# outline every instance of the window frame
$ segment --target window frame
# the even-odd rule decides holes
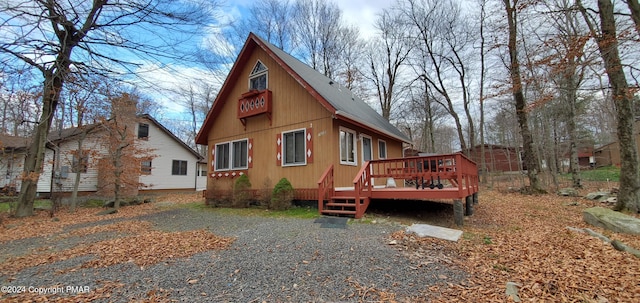
[[[222,142],[215,144],[215,154],[214,165],[215,163],[214,171],[223,171],[240,170],[244,170],[248,169],[248,165],[249,165],[248,161],[249,147],[248,149],[249,141],[247,137],[242,139]],[[234,149],[235,143],[245,142],[245,153],[246,157],[244,159],[244,166],[235,166],[234,162],[235,148]],[[219,163],[220,155],[218,147],[223,145],[228,145],[228,166],[224,168],[220,168],[218,165]]]
[[[358,166],[357,147],[357,133],[355,130],[349,129],[345,127],[339,127],[339,154],[340,164],[354,166]],[[352,147],[351,151],[353,155],[353,161],[349,161],[347,155],[347,160],[343,160],[342,156],[343,150],[343,145],[342,134],[343,132],[347,134],[352,134],[351,147]]]
[[[152,173],[153,167],[152,160],[142,160],[140,163],[140,173],[143,175],[151,175]],[[144,164],[148,162],[148,166]]]
[[[150,126],[148,123],[138,123],[138,130],[137,134],[138,139],[144,140],[148,140],[149,136]],[[141,129],[143,129],[142,126],[145,126],[146,130],[146,136],[141,136]]]
[[[385,140],[379,139],[378,140],[378,158],[381,159],[387,159],[388,152],[387,148],[387,144]],[[382,155],[382,150],[384,150],[384,155]],[[384,146],[384,148],[382,148],[380,147]]]
[[[89,164],[89,151],[87,150],[82,150],[79,158],[77,153],[73,153],[71,161],[71,173],[87,173]],[[79,167],[79,169],[76,168]]]
[[[171,175],[174,176],[187,176],[188,174],[188,161],[186,160],[177,160],[173,159],[172,162],[172,168]],[[175,169],[175,164],[178,163],[178,170],[177,172],[173,169]],[[180,164],[184,163],[184,173],[182,173],[182,165]]]
[[[307,165],[307,153],[306,155],[307,147],[307,139],[306,141],[307,132],[306,128],[298,128],[300,129],[295,129],[287,131],[281,133],[282,142],[281,146],[282,162],[282,166],[285,167],[299,166],[303,166]],[[294,162],[290,163],[287,163],[287,159],[286,142],[287,142],[286,135],[288,134],[293,134],[294,144]],[[302,155],[303,161],[297,163],[295,160],[296,147],[295,134],[301,132],[302,132],[302,136],[303,146]]]
[[[248,80],[248,89],[251,90],[265,90],[269,87],[268,84],[269,80],[268,73],[268,67],[263,63],[259,60],[257,60],[257,61],[249,75]],[[253,88],[252,85],[252,80],[260,77],[264,76],[265,78],[265,87],[263,88]],[[255,71],[259,64],[265,68],[263,70]]]

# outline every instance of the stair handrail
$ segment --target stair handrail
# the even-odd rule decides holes
[[[329,199],[335,195],[334,178],[334,166],[332,163],[325,171],[321,176],[317,183],[318,183],[318,209],[320,210],[324,209],[324,200]]]
[[[370,165],[371,161],[367,161],[363,165],[353,181],[354,187],[354,191],[357,217],[361,216],[364,211],[362,207],[360,202],[362,197],[371,197],[371,189],[373,186],[371,183],[371,178],[370,174],[371,172]],[[367,194],[364,194],[366,190]]]

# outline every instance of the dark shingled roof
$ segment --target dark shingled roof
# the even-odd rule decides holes
[[[327,110],[336,118],[368,129],[379,134],[405,142],[410,142],[409,138],[385,119],[361,99],[356,96],[348,89],[340,86],[335,82],[272,44],[251,32],[236,61],[224,83],[196,138],[198,144],[207,144],[208,135],[213,125],[213,121],[220,112],[223,105],[220,101],[228,98],[231,90],[228,86],[233,86],[238,80],[241,69],[249,58],[250,54],[258,47],[263,50],[282,67]]]
[[[30,142],[30,139],[25,137],[13,136],[2,134],[0,134],[0,148],[12,149],[16,150],[17,149],[26,149],[26,148]]]
[[[288,66],[306,82],[311,86],[327,101],[331,104],[335,110],[334,114],[363,124],[370,127],[378,130],[390,136],[405,142],[410,142],[409,138],[390,123],[361,99],[353,94],[349,89],[340,86],[334,81],[287,53],[270,43],[255,34],[255,36],[258,40],[266,46]]]

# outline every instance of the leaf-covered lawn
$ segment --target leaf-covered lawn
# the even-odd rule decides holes
[[[433,302],[508,302],[505,292],[506,282],[515,282],[520,285],[519,295],[523,302],[640,302],[640,259],[628,253],[615,250],[611,245],[584,233],[573,232],[566,227],[589,228],[606,235],[612,240],[617,239],[635,248],[640,248],[640,237],[609,232],[585,224],[582,219],[582,210],[596,204],[580,198],[561,197],[553,195],[531,196],[483,190],[474,215],[466,218],[463,237],[456,243],[432,239],[420,239],[397,232],[394,236],[407,246],[440,245],[451,255],[453,262],[471,275],[467,282],[432,287],[429,291],[441,294]],[[571,202],[580,202],[579,206],[570,206]]]
[[[589,228],[633,247],[640,248],[640,237],[610,232],[584,224],[581,211],[597,204],[580,198],[559,197],[555,195],[528,196],[482,189],[480,193],[480,202],[475,208],[475,215],[465,218],[464,235],[457,243],[427,238],[421,239],[398,232],[392,236],[403,250],[416,253],[406,254],[418,264],[441,262],[461,268],[470,275],[464,282],[425,286],[424,292],[409,299],[397,297],[393,294],[362,286],[353,281],[344,281],[361,291],[362,298],[374,298],[383,302],[412,301],[447,302],[509,302],[505,293],[506,282],[519,283],[519,295],[523,302],[640,302],[640,259],[628,253],[615,250],[611,245],[589,235],[568,229],[568,227]],[[131,262],[143,267],[171,258],[185,257],[202,251],[227,248],[234,239],[219,237],[205,230],[178,232],[161,232],[152,229],[148,222],[133,220],[67,230],[71,225],[115,218],[129,218],[165,209],[162,202],[171,201],[170,205],[189,204],[202,199],[196,196],[170,195],[154,203],[122,208],[119,213],[107,216],[96,216],[98,209],[80,209],[74,214],[58,212],[58,221],[51,220],[44,211],[31,218],[17,219],[3,217],[3,226],[0,235],[0,246],[11,240],[39,236],[66,237],[87,235],[107,231],[120,232],[123,237],[79,245],[70,249],[55,252],[44,248],[0,264],[0,272],[11,273],[27,267],[94,253],[95,257],[77,267],[102,267],[125,262]],[[67,299],[89,301],[100,298],[108,298],[113,290],[123,286],[115,281],[101,281],[102,287],[84,295],[55,299],[63,302]],[[160,290],[147,296],[149,301],[164,301],[167,295]],[[420,254],[435,247],[441,248],[441,254]],[[20,300],[43,300],[43,296],[21,297]],[[135,246],[127,245],[132,241],[145,244]],[[16,298],[3,298],[9,301]]]

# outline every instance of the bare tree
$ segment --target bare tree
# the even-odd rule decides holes
[[[517,39],[518,35],[518,6],[518,0],[503,0],[504,6],[506,12],[508,25],[508,49],[510,60],[509,69],[512,88],[512,92],[515,103],[515,109],[523,142],[524,162],[526,166],[530,189],[533,193],[544,192],[538,175],[539,171],[538,154],[534,145],[532,135],[529,128],[527,103],[525,99],[518,55]]]
[[[461,99],[468,128],[469,145],[473,146],[475,142],[475,129],[470,107],[469,78],[466,54],[471,48],[471,32],[468,31],[469,25],[464,22],[460,6],[452,1],[416,0],[407,0],[399,7],[407,21],[412,24],[418,40],[415,47],[416,52],[413,56],[413,65],[419,78],[428,83],[430,87],[442,97],[437,99],[447,110],[453,119],[457,130],[459,143],[462,150],[468,152],[467,142],[465,138],[463,124],[457,109],[454,94]]]
[[[293,23],[293,8],[289,0],[267,0],[254,2],[252,6],[249,8],[250,16],[246,19],[249,29],[272,43],[284,51],[289,52],[296,46]]]
[[[614,5],[610,0],[597,0],[600,29],[598,29],[596,20],[589,13],[587,9],[580,0],[576,0],[576,4],[589,28],[591,34],[596,40],[609,80],[618,120],[617,131],[621,160],[620,188],[615,209],[623,211],[640,212],[640,175],[636,142],[633,130],[635,117],[634,112],[634,101],[633,92],[629,87],[623,67],[619,52]]]
[[[300,56],[314,69],[319,71],[331,79],[336,75],[336,62],[344,48],[343,41],[340,37],[343,28],[342,13],[335,3],[321,0],[298,0],[294,6],[294,25],[296,29],[298,46],[297,50]]]
[[[374,86],[383,117],[388,120],[390,119],[392,110],[395,106],[399,95],[395,91],[401,76],[402,69],[412,48],[413,44],[407,34],[409,30],[408,24],[402,20],[402,16],[398,14],[393,10],[383,10],[376,21],[375,25],[380,35],[380,39],[375,39],[369,44],[367,56],[367,63],[370,67],[369,72],[365,76]]]
[[[217,6],[213,1],[204,6],[185,2],[179,5],[167,0],[133,0],[112,2],[104,0],[88,1],[69,1],[39,0],[35,1],[4,1],[0,7],[0,24],[4,33],[0,41],[0,54],[4,63],[11,57],[25,63],[42,74],[42,110],[25,163],[23,180],[15,216],[22,217],[32,215],[37,183],[43,162],[45,142],[55,112],[58,106],[65,82],[71,73],[96,73],[106,75],[120,70],[131,71],[143,61],[161,57],[180,58],[182,43],[194,37],[198,30],[198,26],[210,19],[210,8]]]

